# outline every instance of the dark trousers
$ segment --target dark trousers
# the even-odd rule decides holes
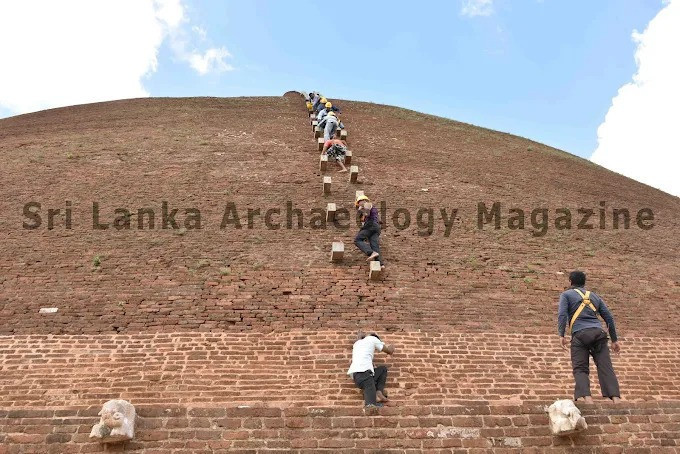
[[[353,374],[353,379],[356,385],[363,390],[365,405],[372,404],[376,404],[376,392],[379,391],[384,392],[387,376],[387,366],[379,366],[374,368],[374,373],[372,374],[370,370],[363,372],[358,372]]]
[[[574,395],[575,399],[590,395],[589,368],[589,358],[591,354],[596,365],[602,396],[607,398],[620,397],[619,384],[612,365],[608,344],[608,338],[606,332],[600,328],[588,328],[573,333],[571,341],[571,355],[575,387]]]
[[[366,222],[356,236],[354,243],[365,255],[369,256],[374,252],[380,253],[379,238],[381,230],[380,225],[374,222]],[[383,264],[382,258],[380,255],[376,258]]]

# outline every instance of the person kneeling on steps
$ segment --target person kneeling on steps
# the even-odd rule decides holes
[[[357,335],[357,341],[353,344],[352,355],[352,361],[347,374],[351,376],[356,385],[363,390],[365,408],[382,407],[384,402],[388,401],[385,390],[385,386],[387,378],[387,366],[382,366],[374,367],[373,360],[375,351],[384,352],[390,355],[394,354],[394,347],[382,342],[376,333],[366,333],[360,331]]]
[[[378,210],[369,200],[364,194],[356,199],[355,204],[363,222],[361,229],[355,237],[355,244],[362,252],[368,256],[367,261],[379,260],[381,267],[384,270],[384,263],[380,254],[379,238],[381,231]]]

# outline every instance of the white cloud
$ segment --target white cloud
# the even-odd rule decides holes
[[[200,51],[191,45],[191,36],[182,28],[180,27],[173,30],[170,36],[170,46],[176,59],[188,63],[198,74],[204,75],[210,72],[214,72],[219,73],[233,70],[234,67],[226,63],[225,59],[232,57],[225,47],[214,48],[210,48],[204,51]],[[199,27],[194,26],[191,31],[200,37],[201,41],[205,41],[205,30]]]
[[[202,54],[195,53],[191,54],[190,59],[191,67],[195,69],[200,74],[206,74],[209,72],[220,72],[229,71],[234,69],[232,66],[225,63],[224,59],[231,56],[225,48],[211,48],[201,55]]]
[[[493,0],[462,0],[461,14],[470,17],[481,16],[487,16],[491,15],[494,11],[493,6]]]
[[[154,0],[156,11],[156,17],[171,29],[178,27],[184,19],[184,8],[182,5],[181,0]]]
[[[207,37],[207,32],[201,27],[197,26],[193,26],[192,29],[200,38],[202,41],[206,39]]]
[[[635,56],[637,70],[632,81],[621,87],[615,97],[603,123],[598,128],[598,146],[591,157],[592,161],[619,173],[680,197],[680,139],[678,135],[678,107],[680,103],[680,59],[677,54],[680,41],[680,0],[672,0],[651,21],[643,33],[633,32],[632,37],[637,44]]]
[[[214,48],[210,48],[204,51],[198,50],[191,44],[195,35],[202,42],[207,41],[207,33],[205,29],[199,26],[195,25],[191,27],[192,35],[181,25],[188,22],[183,13],[183,8],[179,0],[163,0],[173,4],[165,10],[168,18],[176,19],[175,26],[171,27],[169,31],[170,46],[177,60],[188,63],[198,74],[203,75],[213,72],[219,73],[234,70],[233,66],[226,63],[224,59],[232,57],[225,47]]]
[[[188,22],[181,0],[72,0],[56,1],[22,0],[14,2],[0,2],[0,106],[14,113],[24,113],[46,108],[116,99],[150,96],[143,84],[144,78],[158,70],[157,54],[162,43],[169,37],[181,34],[183,28]],[[232,68],[223,61],[230,55],[223,47],[202,52],[194,51],[177,56],[201,74],[211,71],[224,71]],[[201,65],[194,63],[193,55],[202,56]]]

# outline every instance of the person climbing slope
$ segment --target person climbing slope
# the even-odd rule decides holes
[[[380,254],[379,240],[381,229],[379,219],[378,209],[372,204],[367,196],[363,195],[357,198],[355,204],[363,222],[362,226],[355,238],[355,244],[362,252],[368,256],[366,261],[378,260],[381,265],[381,269],[385,268],[384,263]]]
[[[318,113],[328,101],[325,97],[319,96],[313,104],[313,107],[314,113]]]
[[[320,102],[321,96],[318,92],[314,92],[310,93],[310,100],[312,104],[312,110],[314,111],[319,102]]]
[[[334,112],[330,112],[318,123],[318,127],[324,131],[324,141],[327,141],[335,137],[337,130],[339,126],[339,120]]]
[[[603,330],[598,317],[599,313],[605,321],[612,340],[612,351],[618,355],[620,349],[613,316],[602,299],[595,293],[585,290],[586,274],[580,271],[572,271],[569,276],[571,287],[560,295],[558,311],[558,333],[561,339],[561,347],[566,350],[570,342],[564,337],[567,326],[571,337],[571,358],[575,383],[574,396],[575,400],[583,399],[587,403],[593,403],[590,390],[589,373],[589,360],[591,354],[596,365],[602,396],[610,399],[615,403],[619,402],[620,396],[619,384],[613,368],[609,350],[607,333]]]
[[[333,107],[331,102],[326,102],[323,109],[318,113],[316,119],[320,122],[331,110],[332,112],[332,107]]]
[[[383,403],[388,401],[385,391],[385,386],[387,378],[387,366],[382,366],[374,367],[373,362],[375,351],[382,352],[392,355],[395,350],[393,346],[383,343],[376,333],[365,333],[360,330],[357,334],[357,340],[354,342],[352,350],[352,361],[347,374],[351,376],[356,385],[363,390],[365,408],[383,407]]]
[[[345,142],[341,140],[337,139],[330,139],[325,142],[322,150],[322,154],[326,154],[330,160],[334,160],[338,165],[342,169],[338,172],[347,172],[347,168],[345,167],[344,162],[346,156],[347,150],[347,146]]]

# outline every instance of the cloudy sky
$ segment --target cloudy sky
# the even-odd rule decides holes
[[[523,136],[562,149],[680,197],[680,140],[675,132],[680,119],[680,0],[451,0],[372,2],[349,0],[334,4],[308,0],[232,0],[7,0],[0,3],[0,117],[67,105],[124,98],[152,96],[204,96],[280,95],[289,89],[318,90],[335,97],[397,105]]]

